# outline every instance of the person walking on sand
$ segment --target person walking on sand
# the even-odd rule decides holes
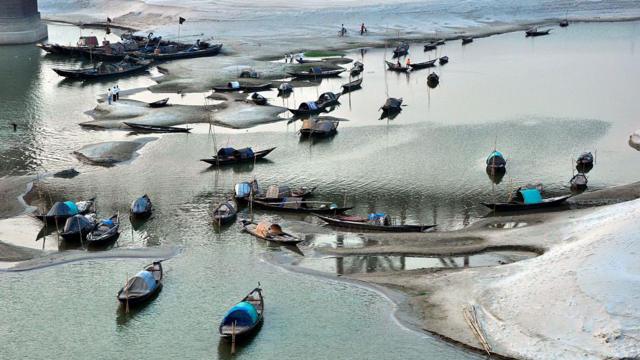
[[[367,33],[367,29],[364,22],[361,25],[360,31],[360,35],[365,35],[363,34]]]
[[[107,93],[107,97],[108,105],[111,105],[112,103],[112,99],[113,95],[112,90],[113,89],[109,88]]]

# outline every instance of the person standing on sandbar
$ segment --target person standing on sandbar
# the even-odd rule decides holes
[[[107,94],[107,100],[109,105],[111,105],[112,104],[113,94],[112,90],[113,89],[109,88]]]

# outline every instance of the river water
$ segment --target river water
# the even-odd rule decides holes
[[[135,230],[124,220],[119,248],[178,247],[181,254],[165,262],[166,276],[165,289],[155,301],[141,311],[126,316],[119,313],[115,294],[127,278],[139,270],[148,260],[89,260],[18,273],[0,273],[1,358],[103,358],[176,357],[194,359],[228,357],[228,348],[218,344],[217,325],[225,310],[260,282],[266,295],[266,322],[258,336],[239,350],[239,357],[276,358],[404,358],[463,359],[475,355],[399,325],[392,315],[393,305],[377,293],[335,279],[287,271],[264,259],[299,257],[286,249],[271,247],[240,232],[236,224],[218,231],[210,225],[210,206],[228,195],[236,182],[256,177],[264,184],[318,185],[317,198],[353,205],[355,214],[382,210],[407,223],[437,223],[440,231],[460,228],[487,214],[478,202],[503,196],[509,188],[531,181],[544,182],[550,194],[567,193],[573,157],[586,150],[597,152],[596,168],[590,173],[590,186],[595,189],[638,180],[637,152],[625,144],[629,134],[637,128],[640,105],[636,100],[639,23],[575,24],[566,29],[554,29],[551,36],[526,40],[521,32],[479,39],[465,48],[453,41],[438,51],[451,57],[451,63],[435,70],[441,77],[440,87],[428,90],[425,71],[400,76],[384,71],[385,48],[346,54],[365,63],[363,89],[342,99],[342,105],[331,115],[346,118],[334,139],[321,142],[301,142],[296,134],[299,124],[275,123],[244,130],[216,129],[216,144],[250,145],[257,149],[278,146],[265,163],[214,171],[198,160],[214,153],[214,140],[205,126],[188,135],[164,135],[145,146],[133,161],[107,169],[81,164],[70,153],[88,143],[136,138],[124,131],[87,131],[76,125],[89,119],[82,113],[95,106],[95,98],[113,83],[67,83],[50,70],[57,65],[78,66],[77,62],[45,57],[33,46],[3,47],[0,52],[0,98],[4,104],[0,110],[0,176],[13,176],[76,167],[82,174],[72,179],[45,178],[35,186],[52,199],[97,197],[100,214],[126,213],[131,200],[147,192],[154,203],[155,213],[149,221]],[[484,172],[483,160],[495,145],[508,156],[508,173],[502,183],[494,187]],[[323,82],[318,88],[299,89],[285,102],[268,92],[271,102],[293,107],[349,80],[342,78]],[[296,216],[274,216],[256,210],[255,217],[269,216],[300,232],[334,233],[318,226],[317,220]],[[407,106],[395,120],[377,120],[386,95],[403,97]],[[76,28],[49,26],[52,41],[71,41],[79,35]],[[148,86],[154,83],[149,74],[117,81],[122,89]],[[416,45],[410,50],[413,63],[429,57]],[[24,232],[37,234],[36,222],[27,222]],[[9,123],[18,122],[18,131],[14,134]],[[306,247],[321,246],[312,240]]]

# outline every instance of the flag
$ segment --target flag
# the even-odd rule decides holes
[[[112,19],[108,17],[107,18],[107,23],[111,23],[112,21]]]
[[[106,28],[106,32],[107,36],[109,34],[111,34],[111,30],[109,26],[107,26]]]
[[[180,25],[184,23],[186,20],[185,18],[181,17],[179,17],[179,23]]]

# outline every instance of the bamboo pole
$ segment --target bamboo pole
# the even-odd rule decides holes
[[[126,300],[125,305],[125,313],[129,314],[129,305],[128,288],[128,283],[129,279],[128,278],[128,274],[126,275],[127,277],[125,283],[125,296]]]
[[[463,312],[464,318],[467,324],[470,328],[474,336],[488,355],[491,356],[491,348],[485,337],[482,329],[477,319],[477,316],[475,306],[471,305],[463,308]]]
[[[236,322],[235,320],[232,324],[232,339],[231,354],[233,355],[235,352],[235,345],[236,339],[235,335],[236,327]]]

